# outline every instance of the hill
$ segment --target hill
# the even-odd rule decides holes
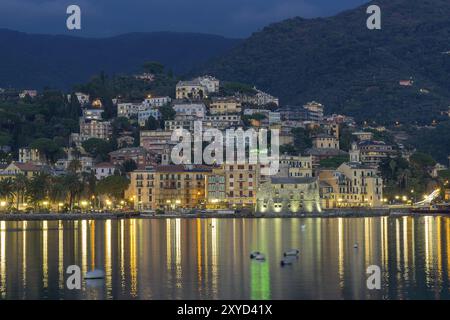
[[[235,39],[229,39],[219,36],[203,34],[165,32],[149,33],[132,33],[106,38],[87,38],[57,35],[46,35],[30,34],[0,29],[0,42],[2,46],[0,53],[0,87],[36,88],[40,89],[46,86],[65,89],[71,88],[74,84],[87,81],[93,75],[103,71],[108,74],[134,72],[146,61],[159,61],[177,74],[181,74],[206,61],[225,52],[240,41]]]
[[[445,52],[450,51],[450,2],[446,0],[378,0],[369,3],[380,5],[382,12],[382,30],[369,30],[366,26],[368,4],[328,18],[307,19],[295,18],[273,24],[254,34],[224,55],[202,66],[197,72],[207,72],[225,80],[253,83],[260,88],[280,97],[282,104],[301,104],[313,100],[322,102],[326,107],[327,113],[338,112],[355,116],[357,120],[389,124],[397,122],[429,124],[434,120],[445,120],[440,111],[445,110],[450,103],[450,54]],[[400,80],[413,80],[413,86],[400,86]]]

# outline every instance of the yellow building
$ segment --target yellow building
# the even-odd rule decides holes
[[[153,210],[160,209],[173,210],[182,208],[189,209],[199,208],[205,205],[206,199],[206,186],[207,176],[211,173],[211,169],[203,166],[173,165],[165,165],[147,169],[137,170],[131,173],[131,183],[127,195],[134,203],[135,210]]]
[[[0,170],[0,180],[2,179],[9,178],[13,178],[18,175],[20,174],[24,175],[28,178],[31,178],[36,175],[43,170],[41,165],[38,165],[28,162],[29,163],[12,162],[2,170]]]
[[[239,113],[242,111],[242,107],[241,102],[237,99],[233,97],[220,97],[216,98],[213,98],[209,108],[210,112],[210,114],[214,115],[219,114],[232,114]]]
[[[319,185],[317,179],[313,178],[285,177],[271,177],[268,182],[262,183],[258,190],[257,197],[256,213],[280,213],[320,212],[321,210],[319,190]]]
[[[363,165],[360,163],[348,162],[350,163],[344,163],[336,170],[322,170],[319,174],[319,180],[329,185],[333,191],[331,196],[327,194],[328,204],[323,207],[379,207],[383,205],[383,181],[374,168],[370,166]],[[323,200],[326,197],[322,196]]]

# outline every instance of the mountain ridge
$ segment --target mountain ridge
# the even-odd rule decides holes
[[[294,18],[271,24],[237,45],[224,55],[205,64],[198,72],[206,72],[222,79],[251,83],[279,97],[284,104],[302,104],[311,100],[318,100],[325,104],[328,112],[340,112],[355,116],[358,120],[384,122],[402,121],[428,124],[439,117],[439,112],[450,103],[450,92],[446,85],[450,79],[450,55],[444,56],[442,52],[450,50],[450,25],[447,20],[450,15],[450,2],[442,0],[378,0],[343,12],[331,17],[310,19]],[[377,4],[381,9],[382,30],[367,30],[366,21],[369,16],[366,12],[367,6]],[[414,85],[410,87],[401,87],[398,82],[412,78]],[[418,114],[415,119],[408,118],[408,113],[422,113],[428,109],[428,114]]]
[[[53,35],[33,34],[5,29],[0,29],[0,43],[5,43],[0,53],[0,87],[41,88],[48,86],[64,89],[70,89],[74,84],[87,81],[92,76],[102,71],[112,74],[136,72],[145,61],[158,61],[164,64],[167,68],[179,74],[185,73],[197,65],[225,52],[238,43],[240,39],[232,39],[214,35],[196,33],[158,32],[134,32],[103,38],[92,38],[67,35]]]

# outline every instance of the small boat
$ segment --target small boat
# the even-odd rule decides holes
[[[257,251],[253,251],[255,252],[251,252],[250,257],[250,259],[254,259],[257,257],[255,256],[261,255],[261,252]]]
[[[86,273],[84,278],[87,279],[91,279],[89,280],[96,279],[104,279],[105,275],[104,271],[99,269],[95,269],[95,270],[90,271]]]
[[[288,257],[283,258],[280,263],[282,267],[283,266],[288,265],[292,265],[292,264],[295,260],[292,256],[288,256]]]
[[[355,243],[353,247],[356,249],[358,248],[358,243]]]
[[[297,249],[292,249],[290,250],[289,250],[285,252],[284,253],[285,258],[287,256],[298,256],[299,254],[299,250]]]
[[[260,254],[256,255],[254,259],[258,261],[265,261],[265,259],[266,259],[264,254]]]

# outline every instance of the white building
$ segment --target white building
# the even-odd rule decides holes
[[[104,162],[102,163],[96,164],[94,167],[95,175],[98,180],[101,180],[107,177],[114,175],[116,168],[112,163]]]
[[[117,116],[119,117],[123,117],[130,118],[133,116],[137,115],[139,111],[143,110],[145,108],[142,103],[126,102],[122,102],[117,104]]]
[[[89,103],[90,97],[89,95],[81,92],[76,92],[75,95],[78,101],[82,106],[88,103]]]
[[[202,99],[207,97],[208,89],[203,85],[202,85],[198,79],[194,79],[196,80],[188,81],[179,81],[176,86],[176,99]]]
[[[173,106],[173,110],[178,114],[185,115],[191,115],[195,116],[199,118],[204,118],[206,114],[206,107],[204,103],[193,103],[175,102]]]
[[[156,118],[154,119],[158,120],[161,118],[161,114],[159,110],[150,108],[138,112],[138,122],[141,127],[145,126],[146,121],[151,117]]]
[[[171,102],[171,98],[167,96],[161,97],[153,97],[149,96],[143,101],[143,105],[144,105],[147,107],[161,107],[170,103]]]
[[[102,118],[102,113],[105,111],[102,109],[83,109],[83,118],[89,120],[101,120]]]
[[[197,78],[200,83],[201,84],[207,89],[208,93],[214,93],[219,91],[220,81],[214,77],[206,75],[198,78]]]

